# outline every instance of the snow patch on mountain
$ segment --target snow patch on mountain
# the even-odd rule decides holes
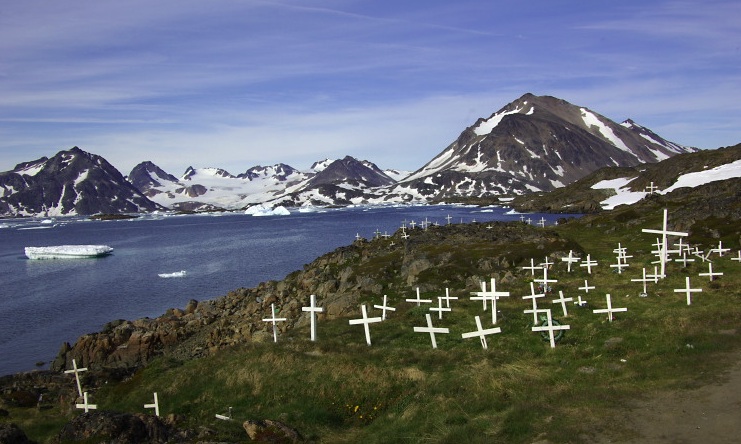
[[[601,135],[616,147],[637,157],[638,157],[614,132],[612,129],[599,119],[596,115],[585,108],[580,108],[583,120],[587,127],[589,128],[593,126],[597,128]]]

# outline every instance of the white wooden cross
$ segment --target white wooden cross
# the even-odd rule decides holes
[[[536,270],[539,270],[543,267],[537,266],[534,264],[534,260],[532,257],[530,260],[530,265],[529,267],[525,266],[526,267],[520,267],[524,270],[529,270],[531,271],[531,275],[534,276]]]
[[[359,241],[363,238],[358,234],[360,233],[356,233],[356,234],[355,240],[357,241]]]
[[[408,239],[409,237],[409,236],[404,229],[402,229],[402,233],[401,237],[404,239]]]
[[[714,252],[719,253],[717,254],[721,257],[727,252],[731,251],[731,249],[729,248],[723,248],[722,245],[722,241],[719,241],[718,247],[716,248],[711,248],[709,251],[707,256],[709,257],[710,254]]]
[[[525,219],[525,216],[524,215],[520,215],[520,221],[524,223]]]
[[[531,218],[527,218],[526,221],[529,226],[530,224],[531,226],[532,222]]]
[[[555,337],[554,332],[558,330],[569,330],[571,326],[567,325],[554,325],[553,322],[551,311],[550,309],[546,309],[547,322],[547,326],[541,326],[537,325],[532,327],[532,332],[537,332],[548,331],[550,342],[551,348],[555,348]]]
[[[365,336],[367,345],[370,346],[371,344],[371,340],[369,326],[370,323],[382,322],[384,320],[380,317],[376,317],[370,318],[367,315],[366,306],[361,304],[362,318],[360,319],[355,319],[349,320],[349,324],[352,325],[363,324],[364,328]]]
[[[276,323],[279,322],[287,321],[287,319],[285,318],[277,318],[276,315],[274,303],[271,303],[271,305],[272,317],[270,318],[262,319],[263,322],[272,322],[273,326],[273,330],[274,342],[278,343],[277,342],[277,328]]]
[[[416,303],[418,307],[423,303],[432,303],[432,299],[421,299],[419,287],[416,287],[416,299],[406,299],[406,302],[409,302]]]
[[[477,324],[477,330],[472,332],[462,333],[462,338],[465,339],[476,337],[479,337],[483,350],[488,348],[486,339],[486,335],[501,333],[501,327],[495,327],[487,329],[483,329],[480,318],[480,316],[475,316],[476,326]]]
[[[699,273],[699,276],[709,276],[709,281],[713,281],[715,276],[721,276],[725,273],[721,272],[713,272],[712,263],[713,262],[708,262],[709,271],[705,273]]]
[[[642,232],[646,233],[659,234],[662,236],[660,251],[660,256],[661,276],[663,279],[666,275],[666,266],[668,245],[667,242],[667,236],[671,235],[674,236],[684,237],[688,236],[688,233],[682,232],[669,231],[667,228],[668,220],[668,210],[665,208],[663,212],[663,222],[661,230],[651,229],[642,229]]]
[[[387,295],[384,295],[383,300],[383,304],[381,305],[375,305],[372,307],[382,310],[382,320],[386,320],[386,311],[396,311],[396,308],[388,306],[387,301]]]
[[[433,312],[438,312],[438,317],[441,321],[443,314],[443,312],[450,312],[453,310],[449,307],[444,307],[443,304],[443,297],[438,297],[438,307],[431,307],[429,310]]]
[[[741,250],[739,250],[738,253],[737,257],[735,257],[731,258],[732,261],[736,261],[740,263],[741,263]]]
[[[378,229],[374,232],[374,238],[378,239],[378,237],[379,239],[381,234],[380,229],[376,228]]]
[[[426,315],[427,327],[413,327],[414,332],[429,333],[431,338],[432,348],[435,349],[437,348],[435,333],[446,334],[450,333],[448,328],[436,328],[432,326],[431,316],[428,312]]]
[[[574,302],[574,305],[578,305],[578,306],[582,307],[587,304],[587,301],[582,299],[581,296],[582,295],[578,295],[578,300]]]
[[[449,288],[446,287],[446,296],[440,298],[446,301],[446,307],[450,308],[450,301],[453,300],[457,300],[458,298],[459,297],[450,296]]]
[[[686,287],[682,289],[674,289],[675,294],[676,293],[685,293],[686,295],[687,301],[687,305],[691,305],[691,294],[695,292],[702,292],[702,289],[692,289],[690,285],[690,278],[688,275],[686,278]]]
[[[630,265],[626,262],[622,262],[622,259],[619,255],[617,258],[617,264],[610,264],[611,269],[612,268],[617,268],[617,272],[618,274],[622,274],[622,269],[627,267]]]
[[[538,313],[544,310],[539,310],[537,306],[537,298],[541,298],[545,297],[545,294],[535,294],[534,282],[530,282],[531,294],[526,296],[521,297],[524,299],[532,299],[532,310],[524,310],[524,313],[533,313],[533,325],[537,324],[538,318]]]
[[[642,282],[643,286],[643,290],[642,295],[647,295],[647,282],[650,280],[655,280],[653,279],[647,278],[645,266],[642,270],[643,276],[642,278],[632,279],[631,278],[631,282]]]
[[[658,191],[658,187],[654,185],[654,184],[653,180],[648,187],[645,187],[644,191],[647,191],[649,195],[651,195],[656,191]]]
[[[414,220],[412,220],[409,225],[410,225],[411,229],[414,229],[417,224],[416,223]]]
[[[226,421],[231,421],[232,419],[232,407],[228,407],[228,414],[226,415],[219,414],[215,414],[216,419],[218,419]]]
[[[75,404],[76,408],[80,409],[84,409],[84,410],[86,414],[89,410],[96,409],[97,409],[97,405],[93,404],[89,404],[88,396],[88,392],[84,392],[83,395],[83,403],[81,404]]]
[[[577,263],[581,260],[580,259],[573,256],[573,250],[570,250],[568,256],[564,257],[561,258],[562,261],[567,262],[567,270],[570,274],[571,270],[571,267],[573,263]]]
[[[583,290],[586,292],[584,293],[588,293],[590,289],[594,289],[597,287],[593,286],[589,286],[587,280],[584,280],[584,286],[582,287],[578,287],[579,290]]]
[[[68,374],[74,373],[79,396],[83,397],[83,393],[79,376],[79,372],[83,372],[88,370],[86,367],[80,368],[77,367],[76,361],[77,360],[73,359],[73,367],[71,370],[67,370],[63,373]]]
[[[382,236],[385,239],[389,239],[387,238],[391,237],[391,234],[390,236],[386,230]]]
[[[596,260],[592,260],[590,254],[587,254],[586,260],[582,261],[583,262],[579,265],[582,267],[586,267],[589,275],[592,271],[592,267],[597,266],[598,264]]]
[[[606,298],[607,308],[605,309],[593,309],[593,313],[597,314],[598,313],[607,313],[608,315],[609,322],[613,322],[613,313],[618,312],[627,312],[628,309],[626,307],[620,308],[612,308],[611,298],[610,294],[606,294]]]
[[[159,410],[158,396],[157,392],[154,392],[154,399],[153,403],[144,405],[144,408],[153,408],[155,411],[155,416],[160,417]]]
[[[552,279],[548,279],[548,268],[546,267],[542,267],[543,274],[543,278],[541,279],[533,279],[534,282],[542,284],[544,294],[545,293],[547,293],[549,289],[549,283],[554,283],[558,282],[558,280]]]
[[[688,263],[689,262],[693,262],[696,260],[695,259],[687,257],[687,253],[686,251],[682,251],[682,258],[680,259],[678,258],[673,261],[682,263],[684,268],[686,268]]]
[[[546,268],[551,268],[549,267],[555,263],[550,262],[548,256],[545,257],[545,262],[539,264],[539,266]]]
[[[563,292],[564,291],[559,290],[559,298],[551,301],[553,304],[560,303],[562,307],[564,316],[568,316],[566,302],[570,302],[573,301],[573,297],[566,298],[564,297]]]
[[[491,277],[491,287],[490,291],[486,292],[486,283],[482,281],[482,291],[475,294],[477,296],[473,296],[469,299],[474,300],[483,300],[483,310],[486,311],[486,302],[487,300],[491,301],[492,315],[492,324],[497,324],[497,311],[496,302],[499,297],[509,297],[511,293],[507,292],[496,291],[496,286],[495,279]]]
[[[653,279],[654,283],[658,283],[660,278],[661,278],[661,275],[659,274],[658,267],[655,266],[654,269],[654,273],[652,274],[647,274],[646,277],[649,278]]]
[[[544,227],[545,225],[545,221],[544,217],[541,217],[541,218],[538,222],[537,224],[541,227]]]
[[[447,221],[447,225],[450,225],[451,224],[452,216],[449,215],[449,213],[446,217]]]
[[[311,341],[316,341],[316,317],[317,313],[323,312],[323,308],[316,306],[315,295],[312,294],[310,297],[310,306],[306,307],[302,307],[302,312],[310,312],[310,337]]]

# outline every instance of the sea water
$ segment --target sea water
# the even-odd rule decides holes
[[[438,224],[520,220],[520,216],[505,208],[453,206],[405,206],[377,208],[354,208],[293,212],[289,215],[260,217],[232,213],[178,216],[151,215],[129,220],[93,221],[82,218],[3,220],[0,224],[0,375],[47,367],[65,341],[72,343],[81,335],[98,331],[111,320],[161,316],[168,308],[184,308],[188,301],[213,299],[241,287],[251,288],[266,280],[280,280],[293,271],[340,246],[351,244],[357,235],[371,240],[376,232],[392,234],[404,223],[427,221]],[[115,248],[111,256],[93,259],[28,260],[24,255],[24,247],[67,244],[104,244]],[[534,223],[543,216],[551,225],[560,215],[528,214]],[[159,274],[175,276],[179,277],[161,278]]]

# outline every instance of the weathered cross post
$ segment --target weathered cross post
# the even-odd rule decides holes
[[[563,292],[564,291],[559,290],[559,298],[551,301],[553,304],[560,303],[562,307],[563,313],[564,316],[568,316],[566,302],[570,302],[574,300],[570,296],[569,298],[565,298]]]
[[[435,333],[446,334],[450,333],[448,328],[436,328],[432,326],[431,316],[428,312],[426,315],[427,327],[413,327],[414,332],[429,333],[433,349],[437,348]]]
[[[370,323],[382,322],[383,319],[380,317],[369,318],[367,314],[366,306],[361,304],[362,318],[360,319],[353,319],[349,320],[349,324],[352,325],[362,324],[364,328],[365,336],[367,345],[370,346],[371,344],[371,340],[369,326]]]
[[[432,299],[421,299],[419,287],[416,287],[416,299],[406,299],[406,302],[409,302],[416,303],[418,307],[423,303],[432,303]]]
[[[154,392],[154,398],[153,403],[144,405],[144,408],[151,408],[155,410],[155,416],[159,417],[160,416],[159,407],[158,396],[157,392]]]
[[[265,322],[272,322],[273,326],[273,330],[274,342],[278,343],[277,342],[277,328],[276,323],[278,322],[282,322],[287,321],[287,318],[277,318],[276,315],[274,303],[271,303],[272,318],[261,319]]]
[[[571,267],[573,263],[577,263],[581,260],[580,259],[573,256],[573,250],[570,250],[568,256],[564,257],[561,258],[562,261],[567,262],[567,272],[571,273]]]
[[[547,323],[545,326],[533,326],[532,329],[533,332],[537,332],[548,331],[550,343],[551,348],[555,348],[555,337],[554,332],[560,330],[566,330],[570,329],[570,325],[554,325],[553,322],[551,311],[550,309],[546,309]]]
[[[462,338],[465,339],[476,337],[479,337],[484,350],[488,348],[486,339],[486,335],[501,333],[501,327],[496,327],[488,329],[483,329],[480,318],[480,316],[475,316],[476,326],[477,324],[477,330],[472,332],[462,333]]]
[[[388,306],[387,301],[387,295],[384,295],[383,300],[383,304],[381,305],[375,305],[372,307],[382,310],[382,320],[386,320],[386,311],[396,311],[396,308]]]
[[[598,313],[607,313],[608,315],[609,322],[613,322],[613,313],[618,312],[627,312],[628,309],[624,307],[622,308],[612,308],[611,298],[610,294],[606,294],[607,309],[593,309],[593,313],[597,314]]]
[[[315,295],[312,294],[310,297],[310,307],[302,307],[302,311],[310,313],[310,335],[311,341],[316,341],[316,317],[317,313],[323,312],[323,308],[316,306]]]
[[[72,360],[73,367],[71,370],[67,370],[63,373],[68,374],[74,373],[79,396],[82,397],[83,393],[79,376],[79,372],[83,372],[88,370],[86,367],[82,368],[78,368],[75,359]]]
[[[88,393],[84,391],[83,396],[83,403],[81,404],[76,404],[76,408],[80,409],[84,409],[84,410],[86,414],[89,410],[96,409],[97,409],[97,405],[93,404],[90,404],[88,398]]]
[[[692,289],[690,285],[690,278],[688,275],[686,278],[686,284],[685,288],[681,289],[674,289],[675,294],[676,293],[685,293],[686,295],[687,301],[687,305],[691,305],[691,294],[695,292],[702,292],[702,289]]]
[[[663,222],[661,230],[651,229],[642,229],[642,232],[646,233],[659,234],[662,236],[660,251],[661,278],[666,277],[666,266],[668,251],[667,236],[671,235],[675,236],[684,237],[688,236],[688,233],[684,232],[669,231],[667,228],[668,220],[668,211],[665,207],[663,211]]]

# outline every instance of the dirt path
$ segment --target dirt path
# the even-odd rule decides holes
[[[693,443],[712,444],[741,444],[741,354],[736,354],[732,367],[716,382],[694,389],[659,394],[646,401],[639,401],[620,418],[613,418],[624,427],[632,431],[633,438],[619,439],[604,437],[597,441],[601,443],[641,443],[678,444]]]

